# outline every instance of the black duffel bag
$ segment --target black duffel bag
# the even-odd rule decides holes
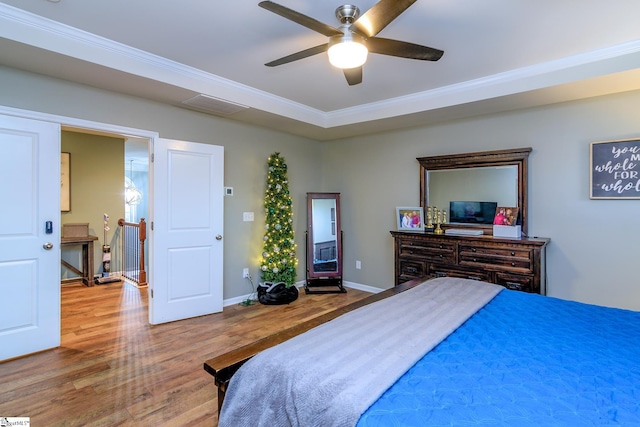
[[[274,283],[268,282],[259,283],[257,291],[259,302],[265,305],[277,305],[288,304],[294,301],[298,298],[298,288],[294,285],[289,287],[283,282]]]

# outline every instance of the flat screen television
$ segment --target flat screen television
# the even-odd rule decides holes
[[[450,201],[450,215],[449,222],[454,223],[481,224],[492,224],[496,213],[497,202],[458,201]]]

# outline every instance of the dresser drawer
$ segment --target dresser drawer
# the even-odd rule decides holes
[[[459,264],[462,265],[481,268],[489,268],[493,266],[498,267],[503,270],[518,272],[533,272],[532,251],[525,249],[500,248],[480,246],[459,245]]]
[[[451,266],[432,264],[428,264],[428,275],[432,277],[453,277],[492,282],[491,277],[491,273],[486,271],[469,269],[458,269]]]
[[[539,293],[540,289],[536,289],[534,281],[534,277],[529,275],[513,275],[502,273],[496,273],[496,284],[503,286],[509,289],[527,292],[532,292]]]
[[[399,259],[399,273],[403,281],[411,280],[417,278],[425,276],[426,274],[425,264],[422,262],[403,259]]]
[[[455,262],[455,244],[453,243],[426,241],[407,239],[401,239],[399,247],[400,257],[416,257],[425,258],[429,260],[446,260],[446,262]]]

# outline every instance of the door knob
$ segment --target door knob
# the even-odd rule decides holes
[[[218,236],[217,234],[215,238],[217,238],[215,239],[219,241],[222,240],[222,236],[218,234]]]
[[[53,248],[53,244],[50,242],[46,242],[48,243],[43,244],[43,248],[46,250],[51,250]]]

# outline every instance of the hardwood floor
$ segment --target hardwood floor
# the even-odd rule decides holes
[[[0,364],[0,417],[30,417],[32,426],[217,426],[217,392],[211,376],[204,371],[203,362],[208,359],[273,333],[366,297],[368,293],[352,289],[345,294],[306,295],[302,291],[298,300],[286,306],[226,306],[222,313],[160,325],[148,325],[147,291],[121,282],[99,286],[67,285],[62,288],[62,345],[58,348]]]

